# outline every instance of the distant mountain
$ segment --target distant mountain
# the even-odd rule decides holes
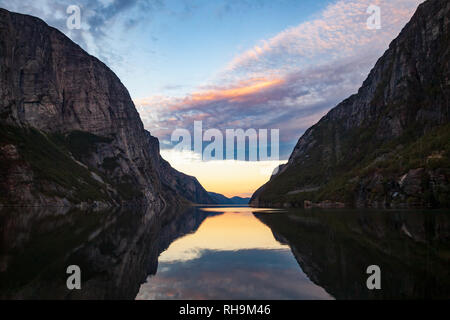
[[[326,207],[347,206],[370,207],[450,207],[450,133],[449,112],[450,90],[450,54],[449,49],[450,1],[429,0],[421,4],[412,18],[378,61],[358,91],[335,107],[316,124],[307,130],[299,140],[292,153],[287,164],[280,167],[277,173],[253,195],[251,202],[252,206],[287,207],[319,206]]]
[[[248,197],[245,198],[241,197],[235,196],[231,198],[232,203],[237,204],[243,204],[248,205],[250,201],[250,198]]]
[[[250,198],[245,198],[234,196],[236,197],[229,198],[221,194],[212,192],[208,192],[208,193],[212,199],[217,203],[215,204],[225,204],[244,205],[248,205],[250,200]]]
[[[232,204],[231,199],[230,199],[225,196],[221,194],[212,192],[208,192],[209,196],[213,199],[216,204]]]
[[[91,56],[62,33],[35,17],[10,12],[0,7],[0,205],[67,206],[77,205],[114,206],[130,200],[144,200],[159,211],[168,205],[179,202],[183,198],[191,202],[215,203],[194,177],[187,176],[175,170],[160,157],[158,140],[145,129],[126,88],[112,71],[95,57]]]

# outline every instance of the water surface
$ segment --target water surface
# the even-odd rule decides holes
[[[246,207],[215,207],[198,209],[204,212],[221,214],[207,217],[195,232],[176,240],[160,256],[158,260],[158,269],[156,275],[150,275],[140,289],[137,299],[330,299],[331,297],[325,290],[313,283],[299,267],[289,246],[281,243],[275,239],[270,229],[255,217],[253,213],[258,211],[270,214],[268,210],[257,210]]]
[[[346,209],[278,210],[215,206],[167,210],[161,213],[145,207],[124,208],[105,212],[95,212],[50,208],[3,208],[0,212],[0,299],[425,299],[450,299],[450,216],[448,211],[418,210],[350,210]],[[81,290],[67,290],[67,266],[74,264],[82,268]],[[378,265],[381,270],[381,290],[369,290],[366,285],[367,275],[366,270],[369,265]]]

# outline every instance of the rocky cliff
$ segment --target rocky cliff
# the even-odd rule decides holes
[[[160,158],[158,141],[145,130],[127,90],[113,72],[103,63],[83,50],[64,35],[37,18],[0,9],[0,204],[15,205],[92,205],[103,206],[116,205],[129,200],[143,199],[160,209],[170,202],[176,202],[179,195],[193,202],[207,200],[212,201],[196,179],[182,174],[171,168],[169,164]]]
[[[152,146],[153,163],[159,178],[165,187],[173,193],[178,195],[186,199],[191,202],[199,204],[215,204],[217,203],[203,187],[194,176],[190,176],[180,172],[170,166],[170,164],[160,156],[159,142],[157,138],[151,136]]]
[[[378,61],[356,94],[352,95],[334,108],[315,125],[308,129],[299,140],[286,165],[252,196],[252,206],[320,206],[324,207],[347,206],[370,207],[450,207],[450,141],[449,104],[450,93],[449,40],[450,2],[442,0],[429,0],[420,5],[412,18]]]

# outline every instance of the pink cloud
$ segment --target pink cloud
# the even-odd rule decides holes
[[[203,120],[205,127],[222,129],[227,128],[280,128],[280,139],[284,142],[294,144],[303,132],[340,101],[356,91],[376,61],[387,48],[390,41],[395,38],[410,18],[421,0],[340,0],[330,5],[312,20],[287,29],[272,38],[264,40],[236,57],[218,74],[215,81],[208,83],[185,97],[169,97],[157,96],[135,101],[145,125],[158,137],[167,140],[173,130],[177,128],[192,128],[194,120]],[[381,30],[368,30],[366,23],[369,14],[365,11],[371,3],[381,7]]]
[[[244,71],[257,73],[266,70],[275,70],[272,66],[273,55],[281,55],[285,58],[275,69],[282,71],[291,70],[293,64],[300,66],[310,63],[310,59],[325,55],[324,59],[344,57],[354,54],[367,46],[372,47],[385,46],[399,32],[401,27],[407,22],[418,5],[422,1],[418,0],[345,0],[341,0],[330,5],[316,18],[312,20],[287,29],[267,40],[262,40],[256,45],[234,58],[225,69],[225,74],[231,71],[238,72]],[[382,29],[376,31],[368,29],[366,23],[369,16],[366,11],[370,5],[378,5],[381,10]]]

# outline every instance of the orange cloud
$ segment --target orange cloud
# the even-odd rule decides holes
[[[224,88],[203,92],[194,92],[188,99],[192,102],[197,102],[217,100],[227,99],[231,101],[237,101],[242,99],[245,97],[284,83],[284,79],[274,79],[270,80],[265,78],[256,78],[248,80],[239,82],[237,85],[231,88]]]
[[[202,105],[202,102],[208,102],[224,100],[231,102],[247,101],[247,99],[257,94],[284,84],[286,80],[279,78],[275,78],[271,79],[262,77],[258,77],[240,81],[228,87],[220,87],[218,86],[213,89],[195,92],[192,93],[183,98],[175,98],[156,96],[139,99],[134,99],[134,103],[139,107],[144,106],[151,106],[156,107],[170,111],[174,111],[186,109],[194,105],[198,107]],[[176,119],[173,118],[168,118],[172,121]],[[196,115],[199,116],[204,118],[204,115]]]

